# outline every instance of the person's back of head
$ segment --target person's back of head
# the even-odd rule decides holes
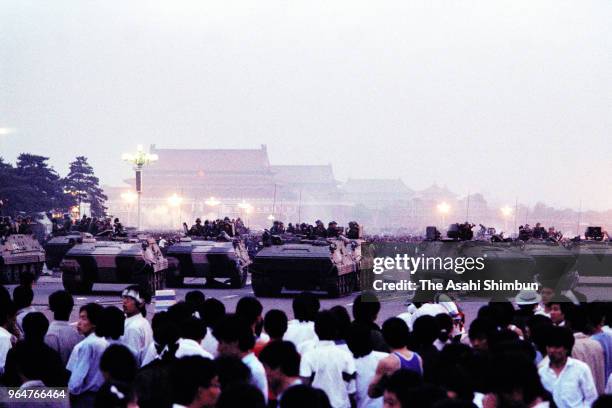
[[[259,356],[259,360],[268,367],[273,370],[278,369],[286,376],[291,377],[299,377],[300,357],[293,343],[285,341],[276,341],[268,344],[261,352]]]
[[[125,316],[122,310],[115,306],[107,306],[103,311],[101,321],[97,328],[96,332],[99,336],[117,340],[124,334],[125,322]]]
[[[365,357],[374,350],[374,346],[370,332],[370,328],[360,322],[356,321],[352,323],[348,333],[348,337],[346,341],[349,349],[355,358]]]
[[[13,293],[13,301],[18,309],[23,309],[23,308],[31,306],[33,300],[34,294],[32,288],[27,286],[19,285],[14,288]]]
[[[180,336],[185,339],[193,340],[199,342],[206,336],[207,330],[205,323],[201,319],[191,316],[184,320],[180,324]]]
[[[381,308],[381,305],[375,293],[371,292],[364,292],[355,298],[352,308],[354,320],[360,321],[373,322],[376,320]]]
[[[612,395],[608,394],[604,394],[606,395],[600,395],[596,401],[593,404],[591,408],[607,408],[612,407]]]
[[[241,298],[238,302],[236,306],[235,315],[243,319],[250,325],[254,325],[261,316],[263,311],[263,307],[261,303],[257,298],[250,296],[246,296]]]
[[[62,321],[68,321],[71,313],[74,306],[74,300],[71,294],[64,290],[60,290],[54,292],[50,295],[48,300],[49,306],[52,311],[54,315],[54,319]]]
[[[280,408],[332,408],[328,397],[324,391],[310,386],[301,384],[302,385],[296,385],[289,388],[283,393],[280,403]]]
[[[215,359],[218,376],[222,391],[224,391],[233,384],[240,383],[248,383],[251,378],[251,372],[248,366],[242,362],[240,358],[233,356],[221,355]]]
[[[49,321],[43,313],[39,312],[30,312],[24,316],[22,325],[25,339],[31,342],[42,343],[47,332],[49,325]]]
[[[217,324],[213,330],[213,335],[220,343],[231,344],[235,344],[242,353],[246,353],[254,347],[255,343],[255,337],[249,325],[245,321],[245,320],[235,315],[227,315],[222,321]]]
[[[387,380],[384,385],[385,394],[388,392],[394,394],[399,403],[402,408],[413,406],[411,399],[412,395],[411,390],[417,387],[421,387],[423,383],[421,376],[414,371],[410,370],[401,369],[394,372]],[[413,405],[416,407],[421,405]]]
[[[571,355],[572,350],[575,343],[575,338],[570,329],[563,327],[557,326],[553,326],[549,328],[548,327],[546,341],[545,343],[547,347],[563,347],[567,350],[567,354]]]
[[[266,405],[264,397],[260,390],[256,387],[250,384],[244,383],[239,383],[229,386],[220,396],[216,406],[218,408],[234,408],[238,407],[243,408],[266,408]]]
[[[531,406],[535,399],[545,394],[544,388],[541,383],[537,368],[533,361],[533,359],[523,353],[517,352],[505,352],[494,355],[488,375],[491,390],[503,400],[507,395],[521,395],[522,401],[499,401],[503,404],[520,402],[526,406]]]
[[[185,298],[185,302],[193,308],[193,310],[198,312],[200,318],[202,318],[204,301],[206,301],[206,296],[202,291],[198,290],[193,290],[186,293]]]
[[[344,306],[340,305],[336,305],[329,310],[335,318],[337,330],[336,336],[336,340],[342,340],[346,341],[351,324],[351,320],[349,314],[347,310]]]
[[[287,329],[288,325],[288,320],[286,314],[281,310],[276,309],[272,309],[265,314],[264,321],[264,328],[265,332],[269,335],[271,339],[275,339],[277,340],[282,339]]]
[[[178,347],[177,342],[180,336],[178,324],[173,320],[167,311],[157,312],[153,317],[152,322],[153,337],[155,342],[155,346],[158,353],[161,353],[164,349],[169,350],[162,357],[165,361],[174,359],[174,353]]]
[[[408,327],[404,320],[396,317],[393,317],[388,319],[384,322],[382,327],[383,337],[387,345],[392,349],[399,349],[404,347],[408,344],[409,336],[410,332]]]
[[[433,343],[438,336],[440,332],[437,322],[435,317],[428,315],[423,315],[418,317],[413,324],[413,336],[417,343],[419,347],[427,347],[432,346]]]
[[[217,375],[215,363],[211,360],[198,356],[190,356],[178,359],[174,362],[171,368],[171,376],[172,382],[171,389],[174,403],[186,406],[190,406],[199,396],[200,390],[211,387],[213,380]]]
[[[324,341],[329,341],[333,340],[337,337],[337,333],[338,329],[336,324],[336,320],[333,314],[328,310],[321,310],[317,315],[315,322],[314,328],[319,340]]]
[[[203,307],[203,315],[201,317],[209,328],[213,327],[220,321],[225,317],[226,311],[225,307],[223,303],[217,299],[213,298],[209,298],[204,301]]]
[[[317,296],[310,292],[302,292],[293,299],[292,306],[294,318],[300,321],[314,321],[320,308],[320,302]]]
[[[116,381],[111,381],[100,388],[95,397],[94,408],[127,408],[131,402],[134,402],[134,395],[130,384]]]
[[[47,367],[40,363],[47,360],[48,355],[46,349],[38,344],[27,342],[18,342],[13,349],[14,356],[17,372],[20,377],[23,377],[23,381],[39,380],[42,381],[45,377]]]
[[[137,362],[132,352],[125,346],[118,344],[111,344],[104,352],[100,360],[100,369],[103,373],[107,381],[116,381],[130,383],[134,380],[137,370]]]

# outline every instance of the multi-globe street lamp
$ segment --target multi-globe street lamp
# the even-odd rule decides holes
[[[128,153],[124,153],[122,156],[122,160],[134,164],[136,179],[137,207],[137,229],[141,230],[141,206],[142,184],[142,173],[143,167],[158,160],[158,155],[145,152],[142,145],[138,145],[136,154]]]

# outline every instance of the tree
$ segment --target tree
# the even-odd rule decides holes
[[[13,197],[13,201],[11,205],[14,211],[36,212],[47,211],[54,209],[65,209],[74,203],[71,197],[64,193],[60,177],[47,163],[48,158],[27,153],[21,153],[18,158],[16,165],[13,171],[13,188],[11,192]]]
[[[104,215],[106,208],[104,204],[107,199],[99,185],[99,180],[94,174],[93,168],[88,162],[86,157],[82,156],[78,156],[70,165],[69,173],[63,181],[65,191],[69,192],[76,200],[79,203],[84,201],[90,203],[92,215],[99,217]]]

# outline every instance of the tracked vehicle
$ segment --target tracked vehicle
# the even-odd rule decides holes
[[[3,284],[14,284],[19,283],[22,276],[27,274],[36,279],[39,277],[43,269],[45,258],[45,254],[44,250],[40,244],[32,235],[16,234],[12,234],[0,240],[0,279]]]
[[[183,285],[185,277],[204,277],[207,281],[222,278],[229,279],[230,288],[241,288],[245,286],[251,261],[246,247],[242,241],[238,239],[228,241],[213,241],[198,237],[182,237],[180,241],[166,248],[166,256],[178,263],[179,267],[167,275],[167,283],[168,287],[179,287]]]
[[[60,264],[64,288],[71,293],[91,293],[94,283],[137,283],[148,289],[152,293],[158,289],[163,289],[165,285],[166,274],[176,266],[163,256],[155,240],[148,238],[130,238],[123,241],[101,241],[91,238],[83,238],[82,243],[76,245],[67,252]]]

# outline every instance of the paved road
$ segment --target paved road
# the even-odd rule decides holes
[[[240,298],[244,296],[254,296],[250,284],[241,289],[215,289],[205,288],[201,279],[186,279],[187,286],[176,290],[176,299],[181,301],[189,290],[202,290],[207,297],[213,297],[222,301],[225,305],[228,312],[232,312]],[[75,296],[75,307],[70,321],[76,321],[79,306],[91,302],[95,302],[105,306],[114,305],[121,307],[120,291],[127,285],[123,284],[114,285],[95,284],[93,294]],[[51,317],[48,307],[48,296],[55,291],[63,288],[60,277],[42,276],[34,287],[35,296],[34,304],[39,310]],[[390,317],[398,315],[406,310],[404,303],[405,297],[399,297],[382,300],[382,307],[379,316],[379,323]],[[277,298],[259,298],[264,307],[264,312],[271,309],[279,309],[284,311],[291,320],[293,316],[291,305],[293,299],[290,293]],[[580,287],[580,291],[587,295],[589,301],[605,299],[610,294],[610,286],[594,286],[590,285]],[[461,302],[468,323],[476,316],[478,309],[488,301],[482,298],[473,298]],[[320,301],[323,308],[330,308],[336,305],[345,306],[351,312],[352,303],[357,293],[338,299],[332,299],[321,296]],[[152,303],[148,308],[148,316],[152,317],[154,307]],[[10,285],[6,287],[12,292],[14,285]]]

